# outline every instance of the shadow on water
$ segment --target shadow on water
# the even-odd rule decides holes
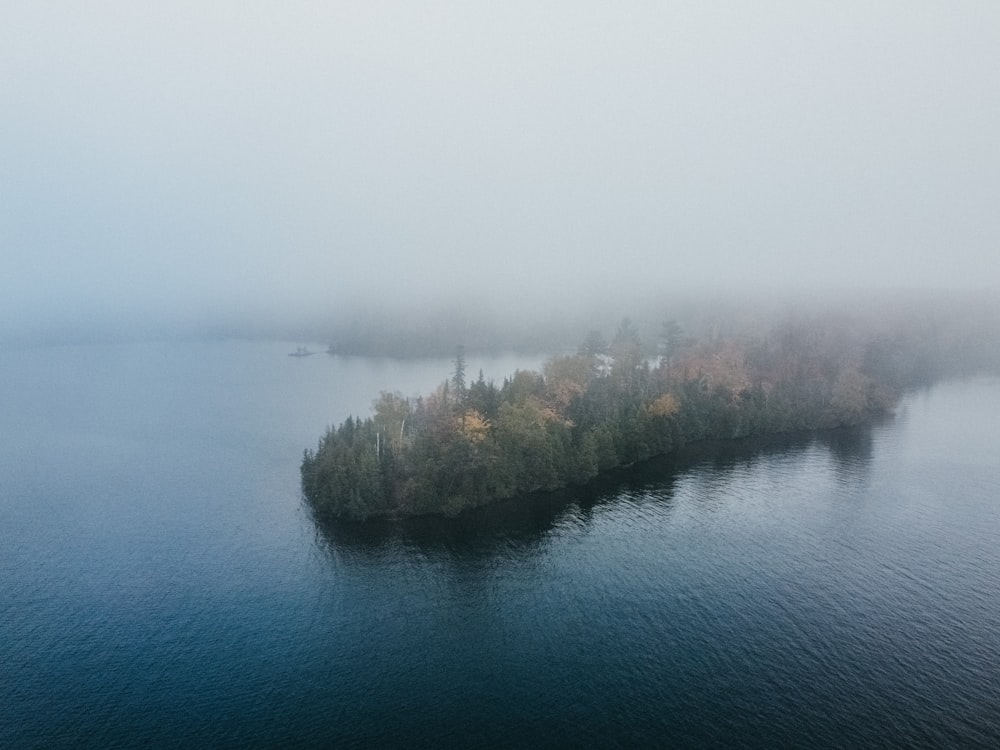
[[[320,544],[332,553],[349,552],[352,557],[380,557],[390,550],[411,550],[417,553],[462,557],[488,557],[517,547],[525,551],[543,546],[547,537],[559,526],[568,521],[584,527],[590,524],[597,510],[628,502],[633,504],[656,503],[669,509],[677,481],[692,472],[730,473],[751,468],[763,460],[777,456],[796,457],[817,446],[828,452],[839,475],[855,478],[865,473],[874,451],[873,425],[813,432],[770,435],[723,441],[704,441],[691,444],[671,453],[601,475],[586,485],[513,498],[463,512],[458,517],[426,516],[392,520],[378,519],[361,522],[313,516]]]
[[[837,477],[845,485],[850,485],[866,479],[870,474],[874,452],[875,441],[874,434],[879,427],[892,424],[895,418],[893,414],[885,414],[874,420],[871,424],[862,427],[840,428],[816,433],[816,443],[828,450]]]

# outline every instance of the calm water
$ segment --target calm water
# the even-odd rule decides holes
[[[317,528],[299,497],[298,462],[329,422],[364,413],[381,388],[422,393],[448,375],[449,363],[286,357],[292,344],[226,343],[59,348],[0,353],[0,747],[488,746],[1000,746],[1000,382],[986,379],[942,385],[907,398],[895,418],[868,430],[700,448],[577,491],[493,507],[460,520]],[[534,361],[469,362],[498,379]]]

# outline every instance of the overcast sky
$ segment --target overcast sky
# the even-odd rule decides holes
[[[997,285],[1000,267],[1000,3],[899,1],[773,2],[272,2],[14,2],[0,12],[0,311],[7,329],[98,316],[187,320],[319,310],[359,298],[372,305],[396,296],[429,301],[455,290],[486,300],[516,289],[516,302],[600,284],[675,287],[743,285],[959,287]]]

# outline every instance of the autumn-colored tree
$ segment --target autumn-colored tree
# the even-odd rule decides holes
[[[553,357],[546,362],[543,368],[547,397],[550,403],[559,413],[564,414],[573,400],[580,397],[585,391],[592,376],[592,367],[586,356],[577,355]]]

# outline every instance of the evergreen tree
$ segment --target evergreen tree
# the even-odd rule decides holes
[[[457,399],[462,402],[466,389],[466,382],[465,378],[466,372],[465,349],[464,345],[458,345],[455,350],[454,365],[452,376],[452,381]]]

